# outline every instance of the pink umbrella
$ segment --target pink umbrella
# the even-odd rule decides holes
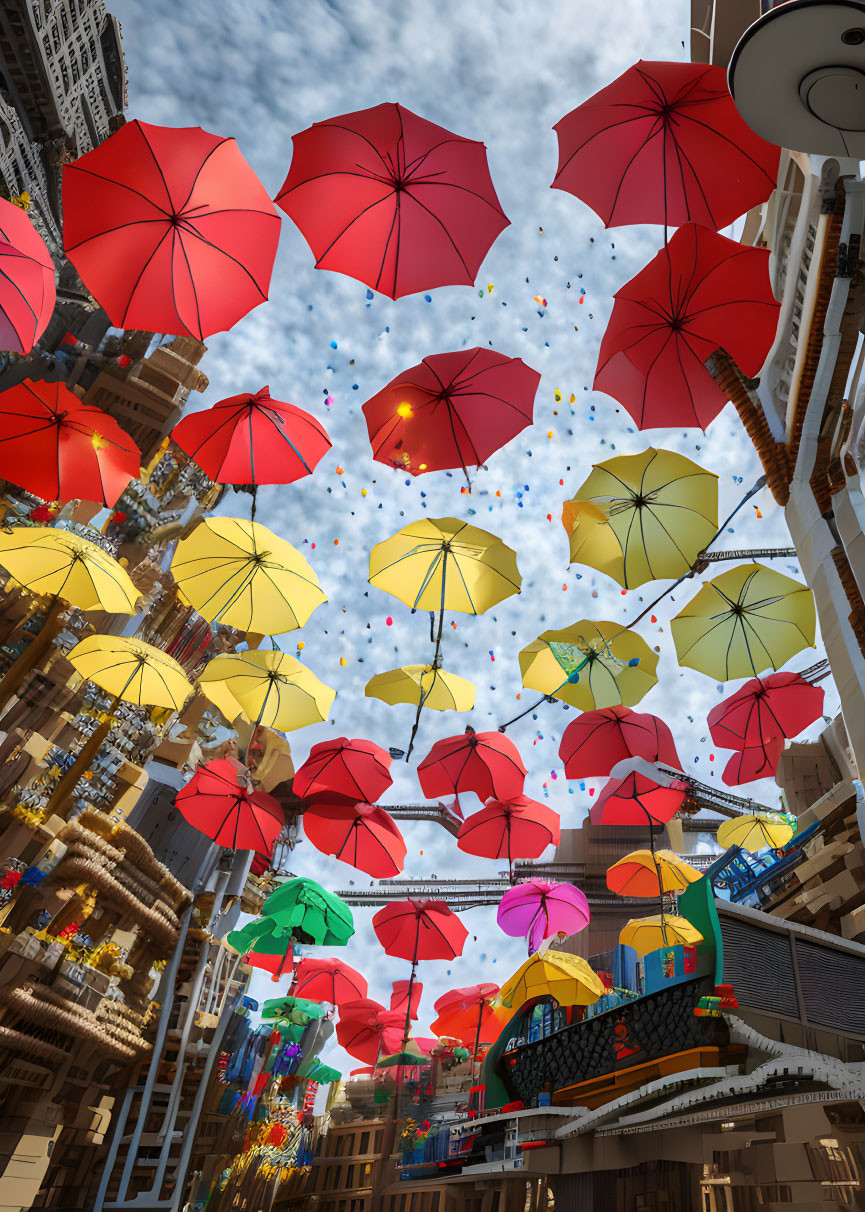
[[[537,950],[545,938],[559,932],[571,935],[583,930],[589,923],[590,911],[586,895],[573,885],[537,879],[532,879],[508,890],[501,899],[497,914],[497,921],[503,932],[513,937],[527,936],[530,954]]]

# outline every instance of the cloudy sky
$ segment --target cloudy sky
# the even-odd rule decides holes
[[[201,0],[113,0],[110,7],[121,20],[129,78],[130,116],[161,125],[194,125],[235,138],[272,195],[283,183],[291,158],[291,135],[320,119],[394,100],[438,124],[486,143],[495,186],[511,223],[486,257],[475,287],[453,287],[393,302],[340,275],[317,271],[305,241],[286,217],[269,301],[246,317],[231,333],[212,338],[204,365],[211,386],[195,407],[270,384],[273,396],[312,410],[332,435],[333,449],[310,480],[260,491],[258,519],[304,551],[330,598],[303,630],[279,641],[292,654],[302,639],[304,661],[338,692],[330,722],[291,737],[297,765],[314,742],[333,735],[366,736],[385,746],[406,747],[414,710],[364,699],[364,684],[376,672],[430,658],[427,619],[366,584],[369,548],[419,516],[460,516],[501,536],[518,554],[523,593],[478,619],[458,615],[446,629],[444,666],[477,683],[477,707],[466,716],[427,713],[414,755],[420,759],[436,739],[464,730],[492,728],[521,710],[517,652],[541,631],[585,618],[627,621],[653,596],[652,586],[624,594],[613,581],[570,566],[560,510],[596,461],[656,444],[680,451],[720,475],[721,516],[726,516],[761,469],[731,407],[703,435],[699,431],[638,433],[617,403],[590,390],[598,349],[615,290],[648,262],[663,242],[659,228],[605,229],[585,204],[549,187],[558,161],[553,124],[639,58],[684,60],[690,13],[684,0],[646,6],[643,0],[550,0],[533,5],[511,0]],[[534,425],[492,458],[465,495],[460,474],[411,478],[372,461],[360,405],[400,371],[428,354],[486,344],[541,371]],[[660,649],[659,682],[641,705],[672,724],[687,772],[717,783],[727,755],[713,753],[704,718],[726,688],[676,664],[664,607],[640,633]],[[510,730],[529,770],[525,792],[559,811],[566,826],[583,820],[592,788],[566,783],[556,747],[573,712],[548,705]],[[448,987],[505,978],[525,956],[524,944],[499,933],[493,911],[475,910],[465,916],[471,934],[462,960],[425,967],[421,1032],[433,1016],[432,1000]],[[406,875],[494,876],[502,864],[463,856],[440,828],[408,823]],[[344,956],[369,976],[371,995],[387,1002],[390,982],[407,975],[407,963],[384,957],[364,912],[356,911],[357,934]],[[765,491],[741,512],[725,542],[737,548],[787,543],[782,515]],[[304,841],[292,866],[334,889],[369,886],[370,878],[320,854]],[[394,763],[395,783],[385,803],[422,800],[413,764]],[[774,804],[774,786],[753,785],[755,797]],[[790,664],[802,669],[817,657],[808,650]],[[246,515],[249,498],[236,497],[230,508]],[[695,591],[674,594],[673,613]],[[778,570],[795,575],[797,564],[781,561]]]

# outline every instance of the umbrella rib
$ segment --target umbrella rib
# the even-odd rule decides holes
[[[183,243],[184,234],[197,239],[218,254],[231,262],[244,273],[260,295],[263,301],[267,299],[267,292],[263,289],[247,266],[241,261],[226,250],[204,236],[192,226],[188,230],[180,232],[180,244],[186,258],[186,252]],[[198,306],[196,293],[196,307]],[[190,272],[191,281],[194,281]],[[279,219],[274,213],[274,218]],[[195,289],[193,284],[193,293]]]
[[[135,121],[135,126],[138,133],[145,143],[162,182],[165,191],[165,195],[172,212],[176,213],[174,203],[169,186],[157,157],[150,142],[145,133],[142,125],[139,121]]]
[[[177,208],[177,213],[182,214],[186,209],[197,184],[200,176],[212,156],[223,147],[232,141],[229,137],[223,137],[207,152],[196,169],[193,179],[186,196],[181,206]]]
[[[410,191],[405,191],[408,198],[428,215],[441,229],[460,261],[466,274],[474,281],[474,276],[471,272],[457,244],[444,222],[428,207],[423,204],[416,196],[412,195]]]
[[[774,188],[776,181],[754,157],[731,139],[710,125],[688,113],[680,112],[680,117],[702,127],[711,134],[717,137],[727,144],[735,151],[746,158],[757,169],[763,174]]]
[[[316,268],[321,268],[322,263],[336,245],[347,233],[354,224],[358,222],[370,211],[382,203],[393,197],[393,191],[389,191],[381,197],[362,209],[358,214],[353,217],[316,259]]]
[[[417,195],[412,192],[413,188],[428,188],[436,186],[449,188],[467,193],[484,203],[503,218],[508,218],[500,207],[482,194],[466,186],[449,181],[427,179],[420,181],[410,181],[409,188],[405,191],[415,202],[419,202]]]
[[[127,184],[116,179],[97,172],[91,168],[83,166],[80,161],[65,166],[64,171],[80,173],[97,179],[117,188],[125,190],[137,197],[160,212],[162,219],[144,220],[138,220],[133,222],[163,221],[168,217],[168,213],[158,206],[149,195]],[[78,244],[64,246],[67,252],[76,248],[88,241],[83,241]],[[88,237],[92,239],[97,237]]]
[[[154,247],[150,252],[136,278],[126,302],[121,319],[120,327],[125,327],[128,313],[132,305],[132,301],[144,275],[166,238],[169,232],[174,229],[167,227]],[[173,274],[172,276],[172,292],[173,290]]]

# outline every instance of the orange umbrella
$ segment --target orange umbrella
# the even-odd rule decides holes
[[[654,852],[645,849],[635,851],[627,855],[608,868],[606,880],[609,889],[623,896],[658,897],[665,893],[683,891],[689,884],[701,878],[700,872],[671,851],[662,848]]]

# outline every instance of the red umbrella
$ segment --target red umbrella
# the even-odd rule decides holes
[[[246,393],[221,401],[210,408],[183,418],[172,431],[171,438],[214,482],[235,485],[282,484],[290,483],[312,473],[318,463],[331,447],[328,435],[316,418],[294,405],[271,399],[269,386],[254,394]]]
[[[642,773],[632,772],[623,777],[610,779],[600,793],[595,811],[601,824],[630,825],[665,824],[675,815],[684,801],[689,785],[682,780],[672,779],[668,785],[661,785]]]
[[[417,1020],[419,1015],[419,1005],[423,990],[423,983],[400,980],[393,982],[390,1003],[390,1010],[405,1015],[407,1011],[411,1020]]]
[[[649,713],[638,713],[625,706],[616,706],[584,712],[567,726],[557,753],[564,763],[566,778],[574,779],[609,775],[615,764],[629,757],[639,757],[680,769],[681,765],[670,728],[660,719]]]
[[[281,224],[270,198],[233,139],[213,135],[198,128],[166,128],[133,121],[63,170],[64,249],[90,290],[118,327],[192,336],[198,340],[230,328],[251,309],[266,300]]]
[[[775,188],[780,150],[754,134],[740,116],[729,93],[724,68],[699,64],[641,61],[566,116],[555,127],[559,142],[559,164],[553,185],[586,201],[608,227],[634,223],[658,223],[677,227],[692,221],[717,231],[769,196]]]
[[[393,298],[447,284],[472,284],[489,247],[508,224],[491,182],[484,144],[460,137],[396,104],[385,104],[322,121],[294,136],[291,169],[275,201],[297,224],[316,259],[316,267],[344,273]]]
[[[716,745],[726,748],[742,749],[762,746],[765,742],[780,738],[793,738],[823,714],[824,689],[810,683],[798,673],[781,671],[761,678],[751,678],[732,695],[723,700],[709,712],[708,721],[711,736]]]
[[[418,776],[424,794],[431,797],[474,792],[483,801],[491,798],[508,799],[522,794],[526,770],[516,746],[505,736],[497,732],[468,732],[462,735],[445,738],[435,743],[418,768]]]
[[[390,878],[402,872],[406,851],[405,842],[396,824],[384,809],[367,803],[353,804],[312,804],[303,814],[304,831],[307,838],[317,849],[375,877]]]
[[[728,402],[703,363],[720,348],[731,356],[746,376],[757,376],[774,340],[779,306],[774,299],[768,274],[769,251],[746,247],[692,223],[679,229],[657,256],[619,291],[601,345],[594,387],[620,401],[640,428],[695,426],[705,428]]]
[[[349,1054],[374,1066],[381,1053],[390,1054],[398,1050],[402,1040],[403,1017],[400,1013],[388,1011],[378,1003],[369,999],[360,999],[343,1004],[340,1008],[340,1015],[336,1030],[337,1041]]]
[[[460,955],[469,931],[443,901],[408,899],[387,904],[374,915],[372,922],[375,933],[388,955],[416,962],[422,960],[453,959]]]
[[[277,982],[280,977],[291,974],[293,967],[293,954],[291,945],[289,942],[286,953],[282,954],[270,954],[252,951],[245,953],[242,957],[242,962],[249,965],[271,973],[273,982]]]
[[[477,348],[429,356],[418,365],[402,373],[363,405],[374,459],[416,475],[431,471],[479,466],[532,422],[534,400],[541,376],[520,359],[507,357],[489,349]]]
[[[482,983],[474,986],[449,990],[433,1003],[438,1016],[430,1028],[436,1035],[455,1038],[473,1049],[473,1064],[480,1042],[491,1042],[498,1038],[505,1020],[491,1008],[490,1003],[499,992],[499,987],[492,983]]]
[[[22,208],[4,200],[0,200],[0,349],[26,355],[44,330],[53,312],[56,296],[53,260],[43,240]]]
[[[322,1001],[338,1007],[344,1003],[367,997],[368,988],[366,979],[342,960],[335,958],[314,958],[304,957],[297,965],[294,982],[291,991],[293,995],[315,1001]]]
[[[466,853],[493,859],[506,858],[510,868],[514,858],[538,858],[548,845],[558,845],[560,837],[560,819],[558,813],[523,795],[504,801],[492,799],[479,811],[466,818],[459,828],[457,839],[457,847]]]
[[[68,501],[78,498],[113,506],[131,480],[140,475],[140,453],[136,445],[112,417],[98,407],[86,405],[62,383],[42,381],[36,383],[26,380],[0,393],[0,476],[46,500]]]
[[[176,794],[175,803],[185,820],[220,846],[236,850],[253,850],[264,855],[270,855],[276,839],[285,824],[284,813],[277,799],[262,791],[250,791],[239,783],[235,764],[225,759],[216,759],[197,768],[189,783]]]
[[[722,774],[722,781],[729,786],[736,786],[761,779],[774,777],[780,757],[784,750],[784,739],[779,737],[764,740],[760,745],[746,747],[734,753],[728,761]]]
[[[351,804],[359,802],[375,803],[393,782],[390,772],[391,758],[388,752],[369,740],[340,737],[313,745],[306,760],[293,776],[292,789],[295,795],[307,799],[326,797],[330,802],[342,799]]]

